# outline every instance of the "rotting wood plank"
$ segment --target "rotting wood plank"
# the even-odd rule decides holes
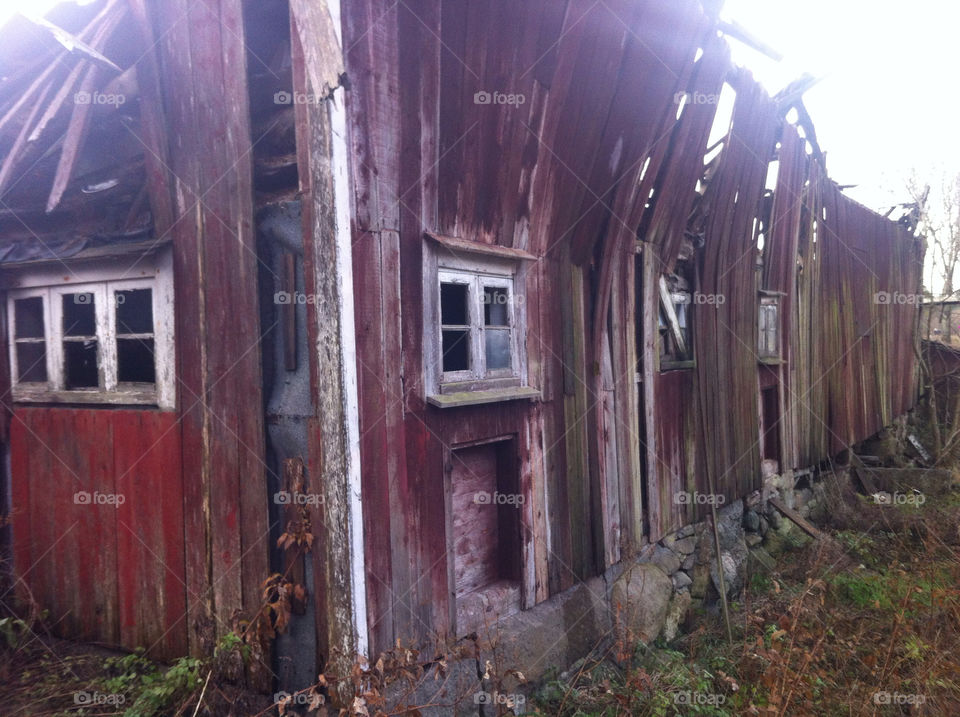
[[[797,525],[809,535],[815,539],[822,539],[824,534],[800,515],[791,509],[785,506],[782,502],[775,498],[771,498],[769,501],[778,511]]]

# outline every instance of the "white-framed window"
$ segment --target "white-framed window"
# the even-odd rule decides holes
[[[175,404],[174,336],[172,270],[168,253],[136,260],[110,261],[98,265],[63,265],[14,269],[6,275],[12,396],[18,402],[105,404],[147,404],[172,409]]]
[[[519,251],[490,247],[453,239],[440,239],[430,236],[433,241],[425,253],[424,284],[424,362],[427,400],[435,405],[444,406],[464,403],[531,397],[537,392],[527,389],[525,342],[526,321],[523,262],[534,257]]]
[[[780,359],[778,305],[778,296],[761,296],[759,307],[758,340],[758,355],[761,360]]]
[[[515,297],[514,279],[510,276],[464,271],[442,270],[438,272],[440,324],[441,383],[454,383],[506,378],[519,379],[517,313],[514,309]]]

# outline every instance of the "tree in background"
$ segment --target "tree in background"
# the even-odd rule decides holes
[[[910,208],[919,235],[925,237],[928,274],[932,283],[928,288],[929,293],[944,299],[955,298],[954,280],[957,266],[960,261],[960,173],[942,179],[939,191],[931,192],[931,185],[920,178],[915,170],[907,181],[907,189],[911,202],[906,206]]]

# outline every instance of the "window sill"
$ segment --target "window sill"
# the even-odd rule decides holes
[[[426,398],[427,403],[440,408],[446,408],[477,405],[515,400],[539,400],[542,394],[537,388],[519,386],[517,387],[488,390],[465,391],[453,393],[431,395]]]
[[[12,393],[14,402],[19,403],[105,405],[135,405],[158,406],[158,398],[155,390],[131,390],[112,392],[74,390],[70,391],[59,391],[14,389]]]
[[[664,372],[674,370],[689,369],[696,368],[695,360],[685,360],[683,361],[661,361],[659,368],[661,372]]]

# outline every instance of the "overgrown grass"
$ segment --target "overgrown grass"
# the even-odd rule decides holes
[[[907,532],[890,531],[885,507],[868,510],[853,499],[849,508],[859,522],[780,561],[778,573],[757,572],[749,576],[747,591],[737,607],[734,645],[726,644],[719,619],[701,616],[696,630],[668,647],[643,649],[627,661],[616,661],[609,652],[595,657],[565,679],[552,681],[531,700],[530,714],[575,717],[628,715],[666,717],[693,715],[843,715],[960,714],[960,564],[957,533],[960,511],[955,495],[925,504]]]
[[[162,717],[197,714],[209,716],[254,714],[269,703],[269,698],[251,693],[217,675],[212,689],[206,690],[210,676],[216,675],[225,661],[241,655],[243,647],[237,635],[231,633],[221,640],[213,656],[205,660],[183,657],[168,665],[159,664],[147,658],[141,650],[128,654],[110,652],[87,645],[54,639],[44,633],[43,625],[12,616],[0,619],[0,633],[4,638],[0,648],[0,714],[38,717],[122,715],[126,717]]]

